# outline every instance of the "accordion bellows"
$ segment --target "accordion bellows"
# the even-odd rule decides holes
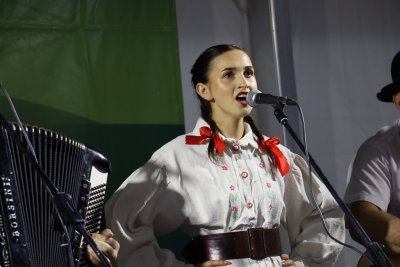
[[[37,171],[28,159],[25,151],[19,147],[11,135],[15,133],[24,146],[28,145],[18,124],[10,124],[11,128],[2,125],[0,135],[0,266],[18,266],[57,267],[70,266],[68,241],[50,195]],[[110,168],[110,162],[98,152],[72,139],[47,129],[35,126],[23,125],[35,152],[39,165],[58,190],[71,196],[71,204],[77,209],[84,219],[86,229],[90,232],[99,232],[101,223],[107,178]],[[71,227],[67,226],[68,237],[72,246],[74,266],[87,266],[85,245],[82,241],[82,236]]]

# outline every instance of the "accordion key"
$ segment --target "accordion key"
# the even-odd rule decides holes
[[[81,235],[70,227],[66,227],[68,235],[66,235],[55,209],[51,195],[46,188],[39,175],[24,152],[13,139],[11,135],[15,133],[24,145],[28,145],[18,124],[12,123],[11,128],[1,125],[0,141],[0,267],[14,266],[55,267],[71,266],[68,256],[72,246],[73,266],[90,266],[86,259],[86,246]],[[84,220],[86,229],[91,233],[99,231],[101,226],[107,178],[110,171],[110,162],[100,153],[72,139],[47,129],[29,125],[23,125],[35,153],[40,167],[59,191],[69,195],[73,206],[80,214]]]

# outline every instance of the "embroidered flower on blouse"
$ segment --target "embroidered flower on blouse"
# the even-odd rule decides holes
[[[266,194],[268,198],[272,201],[276,200],[277,198],[277,197],[276,193],[272,190],[267,190]]]
[[[232,214],[232,218],[235,222],[237,220],[238,216],[238,208],[236,206],[232,206],[234,207],[231,207]]]
[[[265,168],[265,164],[262,162],[260,162],[259,165],[260,168]]]
[[[237,204],[238,197],[237,193],[235,193],[231,192],[229,195],[230,204],[231,216],[232,220],[236,221],[238,217],[238,209],[239,211]],[[232,189],[233,185],[232,187],[231,185],[231,191]]]
[[[270,188],[272,187],[271,183],[267,182],[269,183],[266,183],[266,185],[269,189]]]
[[[269,204],[268,208],[269,208],[268,212],[271,214],[272,213],[273,205],[271,204]]]
[[[231,191],[235,190],[235,186],[233,185],[232,184],[229,188],[231,189],[229,190],[233,190]]]
[[[236,202],[237,200],[237,193],[230,193],[229,195],[229,199],[232,204]]]
[[[225,165],[223,165],[222,168],[222,170],[228,170],[228,167]]]

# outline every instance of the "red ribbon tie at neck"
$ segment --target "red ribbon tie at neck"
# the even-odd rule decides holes
[[[265,146],[269,148],[270,152],[271,151],[275,158],[276,166],[282,176],[286,175],[289,171],[290,167],[286,158],[280,149],[279,149],[277,145],[280,144],[280,139],[276,137],[272,137],[267,140],[261,140],[263,141],[258,140],[259,145],[262,150],[266,153],[267,153]]]
[[[225,144],[222,139],[218,134],[213,133],[209,127],[204,126],[199,129],[200,135],[201,136],[187,135],[186,134],[185,141],[186,139],[186,144],[201,144],[205,143],[208,139],[212,139],[214,140],[215,148],[219,154],[223,154],[224,148],[225,148]]]

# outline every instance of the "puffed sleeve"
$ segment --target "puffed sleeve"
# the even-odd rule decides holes
[[[106,225],[112,229],[115,239],[120,242],[120,249],[117,261],[119,267],[168,266],[191,266],[177,260],[172,252],[168,250],[160,248],[157,242],[156,235],[169,233],[179,228],[185,219],[182,213],[183,201],[182,197],[175,191],[170,189],[169,185],[170,181],[167,167],[153,158],[150,161],[130,175],[121,186],[113,195],[107,203],[106,208]]]
[[[305,266],[316,266],[321,267],[334,265],[341,251],[342,246],[330,238],[326,233],[323,227],[322,222],[312,202],[309,184],[310,180],[308,166],[304,159],[298,155],[291,153],[290,158],[291,171],[283,178],[285,183],[284,201],[286,209],[284,213],[285,218],[283,223],[287,229],[292,250],[291,249],[290,258],[296,261],[298,267]],[[326,188],[318,178],[313,175],[312,184],[316,201],[324,217],[327,228],[333,237],[343,242],[345,238],[344,215],[337,203]]]

